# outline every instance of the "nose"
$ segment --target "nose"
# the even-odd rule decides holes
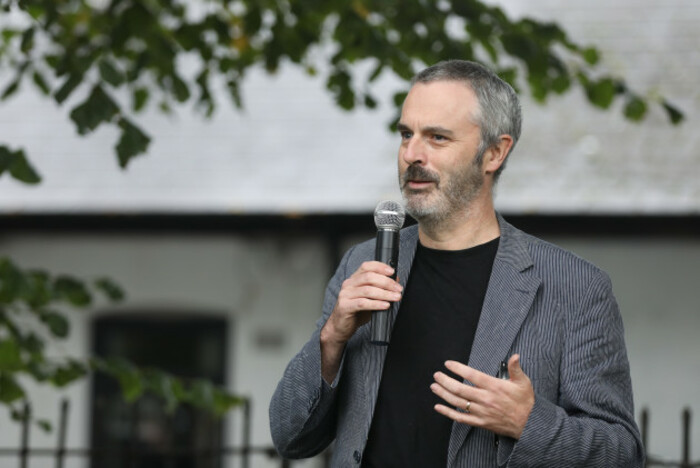
[[[424,146],[419,138],[413,137],[405,141],[404,141],[401,147],[401,157],[407,165],[423,165],[426,161],[426,155]]]

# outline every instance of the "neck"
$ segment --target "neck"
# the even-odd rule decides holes
[[[483,244],[500,236],[500,229],[491,198],[486,201],[481,199],[481,204],[476,200],[463,210],[447,218],[436,224],[419,222],[419,237],[421,244],[432,249],[445,250],[461,250]]]

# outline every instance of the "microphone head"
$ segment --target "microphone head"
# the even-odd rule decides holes
[[[405,220],[405,211],[402,205],[397,202],[389,200],[390,201],[383,201],[379,202],[374,212],[374,216],[375,224],[378,229],[400,230],[403,225]]]

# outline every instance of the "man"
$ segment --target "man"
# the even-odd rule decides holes
[[[512,88],[483,66],[467,61],[442,62],[418,74],[404,103],[400,120],[399,179],[407,210],[419,224],[402,230],[397,281],[391,280],[392,268],[373,260],[374,241],[359,244],[347,252],[326,290],[323,314],[311,339],[289,364],[270,404],[272,438],[283,457],[296,458],[315,455],[334,440],[333,467],[406,467],[577,466],[626,467],[642,466],[643,450],[633,416],[632,392],[621,321],[608,276],[574,255],[513,228],[494,211],[492,189],[519,135],[521,125],[520,104]],[[388,348],[369,344],[370,311],[391,308],[397,311]]]

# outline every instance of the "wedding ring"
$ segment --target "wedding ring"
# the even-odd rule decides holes
[[[471,401],[467,400],[465,407],[465,411],[466,413],[470,413]]]

